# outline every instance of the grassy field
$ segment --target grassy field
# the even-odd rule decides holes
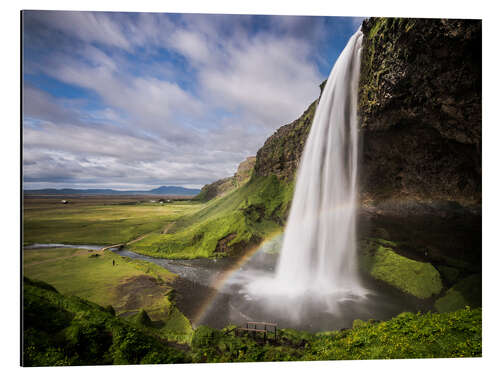
[[[175,275],[163,268],[148,262],[123,258],[109,251],[100,252],[77,249],[63,249],[24,250],[24,275],[30,278],[46,282],[54,286],[61,294],[78,296],[105,307],[111,305],[118,314],[131,317],[143,308],[153,320],[159,322],[154,330],[158,334],[163,337],[180,341],[189,341],[192,331],[189,321],[178,310],[170,301],[169,296],[171,290],[170,283],[174,280]]]
[[[179,200],[167,204],[151,203],[152,198],[158,201],[158,197],[111,197],[107,196],[93,197],[66,197],[71,203],[61,204],[61,197],[24,197],[24,244],[37,243],[87,244],[108,245],[135,241],[129,245],[131,250],[154,257],[175,258],[190,258],[229,255],[258,242],[277,230],[283,222],[293,193],[293,184],[280,181],[275,177],[254,177],[248,182],[225,196],[205,203],[199,201]]]
[[[47,198],[25,197],[24,202],[24,244],[39,243],[97,244],[108,245],[130,241],[144,234],[154,232],[162,232],[166,226],[183,216],[195,212],[205,205],[198,202],[184,201],[174,201],[168,204],[150,203],[149,201],[156,198],[135,196],[131,197],[65,197],[71,202],[67,204],[61,204],[61,198]]]

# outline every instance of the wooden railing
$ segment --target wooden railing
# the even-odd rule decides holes
[[[263,322],[247,322],[245,327],[240,327],[236,328],[235,333],[237,336],[240,333],[246,332],[252,334],[254,338],[258,334],[263,334],[264,339],[270,338],[274,338],[275,342],[277,339],[277,324],[273,323]],[[273,336],[268,337],[268,333]]]

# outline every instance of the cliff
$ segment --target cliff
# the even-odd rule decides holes
[[[439,270],[445,287],[449,287],[458,279],[481,273],[481,22],[472,20],[406,19],[372,18],[363,22],[362,30],[364,34],[359,89],[359,109],[361,152],[359,233],[361,238],[387,240],[391,241],[390,251],[415,261],[430,263]],[[257,153],[255,176],[277,176],[280,180],[293,184],[303,148],[313,119],[317,101],[314,101],[299,119],[278,129]],[[362,254],[370,253],[362,247]],[[283,202],[284,207],[291,202]]]
[[[193,199],[204,201],[208,201],[214,198],[222,196],[241,186],[249,180],[252,174],[256,160],[255,155],[247,158],[242,162],[240,163],[236,172],[233,176],[224,178],[203,186],[200,193]]]
[[[466,273],[480,271],[481,265],[481,21],[471,20],[408,19],[372,18],[364,21],[362,28],[364,34],[359,89],[359,116],[362,145],[360,184],[361,205],[360,228],[364,236],[379,237],[399,242],[405,254],[418,260],[430,260],[437,266],[453,264]]]
[[[371,18],[363,22],[362,30],[364,34],[359,92],[359,116],[362,141],[362,170],[360,178],[361,193],[364,200],[386,201],[390,199],[410,199],[422,202],[453,201],[465,206],[481,204],[481,22],[472,20],[408,19]],[[299,119],[278,129],[257,153],[255,176],[277,175],[280,179],[293,180],[314,115],[318,100],[315,100]]]
[[[363,22],[362,30],[364,35],[359,92],[359,118],[363,141],[363,170],[360,183],[364,199],[384,200],[388,198],[409,198],[427,201],[444,200],[456,201],[464,205],[481,203],[481,21],[470,20],[409,19],[372,18]]]
[[[318,100],[316,100],[305,111],[300,118],[289,124],[282,126],[271,136],[266,141],[262,147],[258,151],[255,166],[255,176],[264,176],[275,175],[279,178],[286,181],[293,181],[300,161],[300,157],[302,153],[313,119]]]

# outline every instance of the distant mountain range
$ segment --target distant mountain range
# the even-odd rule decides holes
[[[157,188],[145,191],[125,191],[109,189],[55,189],[51,188],[47,189],[29,190],[24,190],[24,195],[165,195],[188,196],[193,196],[199,194],[201,189],[192,189],[176,186],[162,186]]]

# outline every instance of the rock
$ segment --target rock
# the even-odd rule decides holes
[[[200,193],[193,199],[204,201],[208,201],[217,197],[222,196],[226,193],[232,190],[236,187],[233,183],[232,177],[228,177],[216,181],[210,184],[203,186]]]
[[[228,253],[229,249],[230,249],[229,245],[234,238],[236,237],[236,233],[232,233],[218,240],[217,245],[214,251],[214,253]]]
[[[234,176],[221,179],[202,187],[201,192],[193,199],[204,201],[208,201],[217,197],[223,196],[246,183],[250,178],[252,174],[256,160],[256,157],[252,156],[247,158],[242,162],[240,163]]]
[[[364,34],[359,92],[359,115],[363,141],[362,170],[361,183],[363,198],[377,200],[409,198],[421,200],[450,200],[459,202],[464,205],[481,203],[481,21],[475,20],[406,19],[398,18],[371,18],[364,21],[362,28]]]
[[[241,162],[238,167],[237,172],[234,174],[233,178],[236,183],[236,187],[240,186],[247,181],[251,177],[254,167],[256,161],[256,157],[254,156],[250,156],[252,157],[247,157],[245,161]]]
[[[270,137],[266,141],[264,145],[258,150],[255,166],[255,176],[263,176],[275,175],[280,179],[286,181],[293,181],[300,159],[312,122],[317,103],[315,100],[308,108],[300,118],[289,124],[281,127]]]

